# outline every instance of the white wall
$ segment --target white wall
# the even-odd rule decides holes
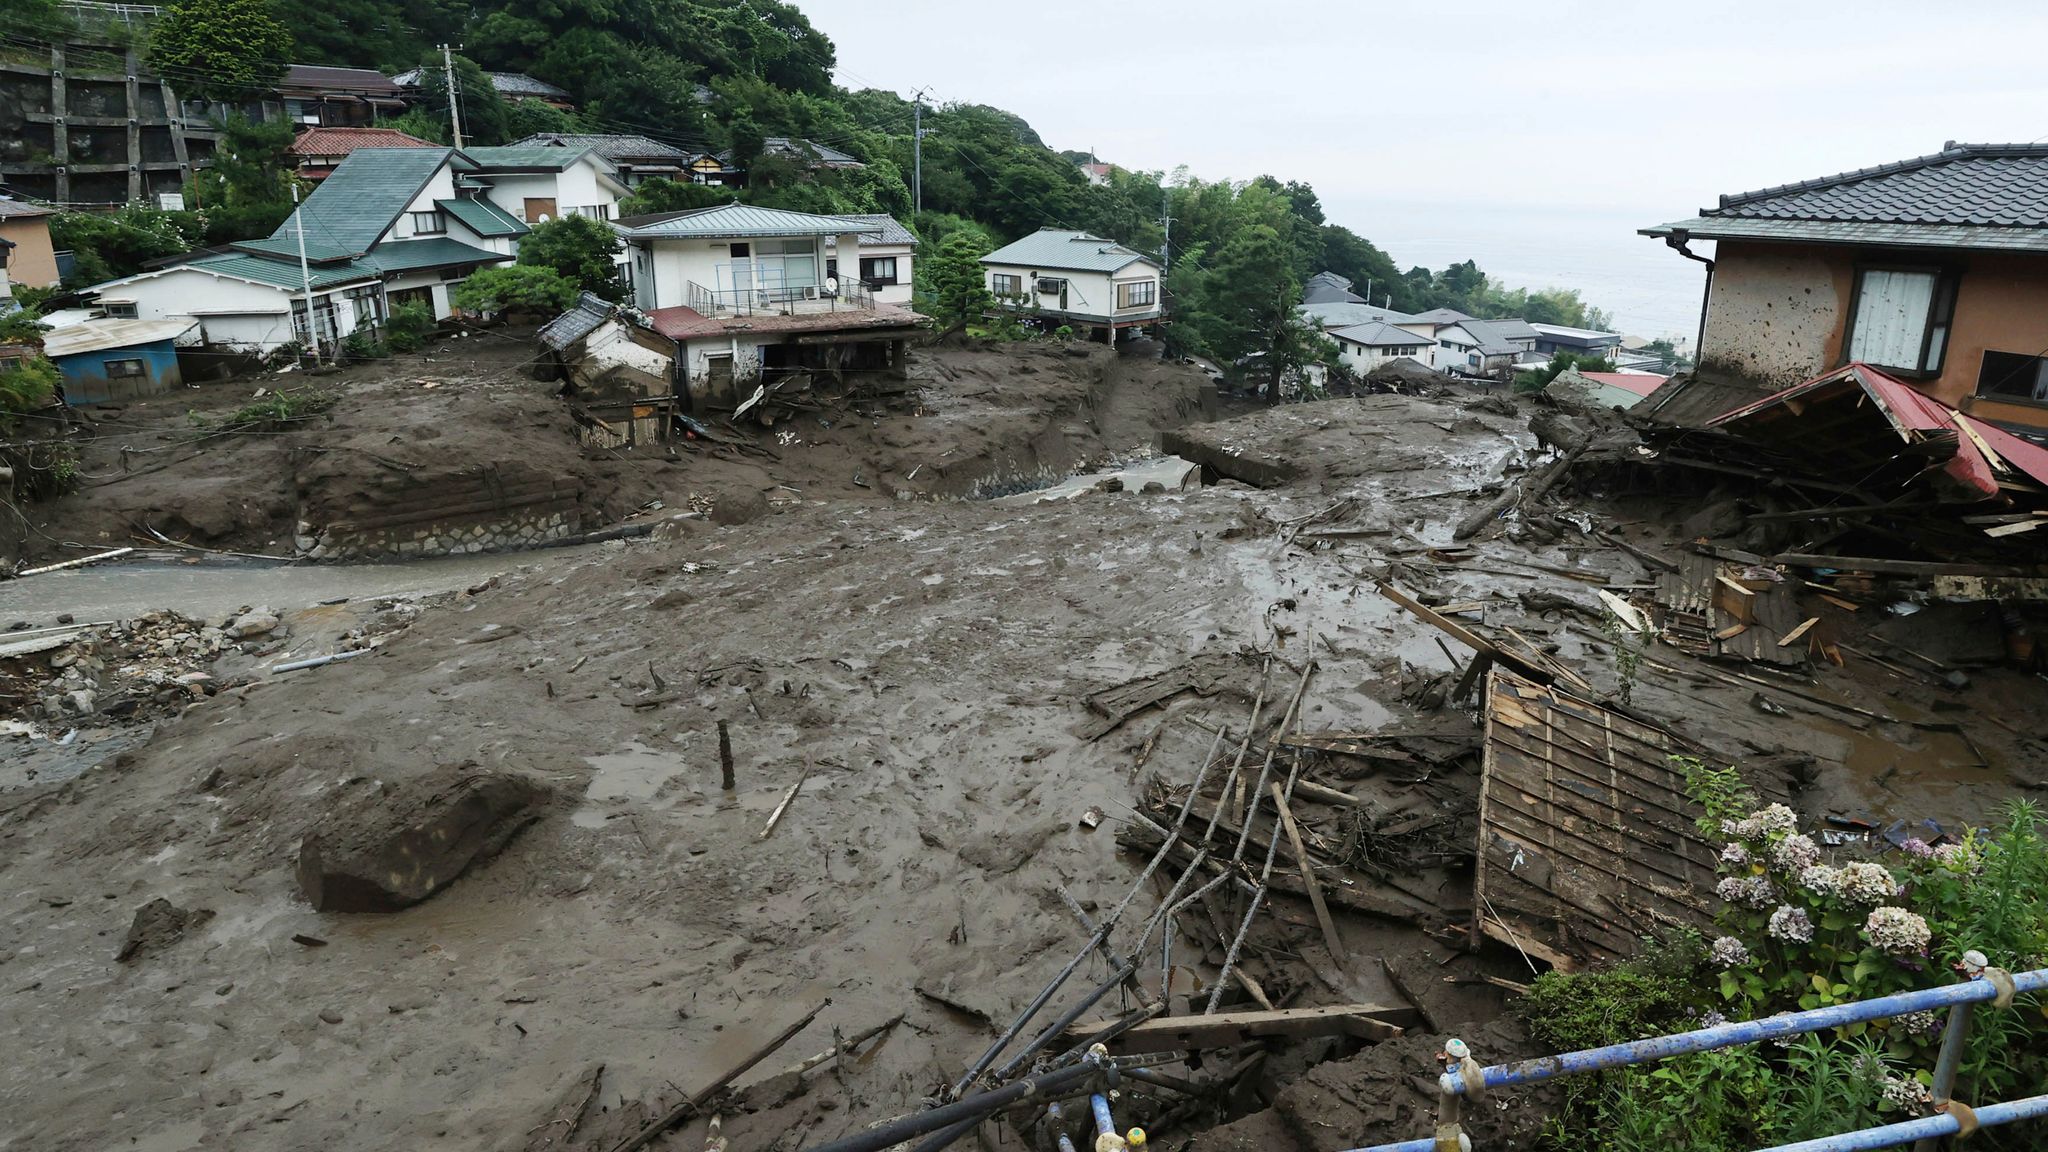
[[[644,346],[635,340],[620,321],[613,319],[602,324],[585,339],[583,347],[588,373],[594,377],[615,366],[625,366],[665,379],[673,362],[672,357]]]
[[[838,264],[841,280],[853,280],[859,278],[860,268],[859,261],[878,258],[893,258],[897,261],[896,274],[897,283],[884,286],[874,291],[874,297],[879,303],[907,306],[912,302],[915,253],[914,246],[903,244],[868,244],[861,247],[854,262]],[[838,258],[833,252],[832,259]]]
[[[481,176],[490,183],[485,196],[515,218],[531,224],[525,217],[525,200],[529,198],[554,199],[558,215],[572,215],[578,208],[604,206],[609,209],[604,218],[616,218],[618,196],[601,176],[605,169],[599,167],[603,162],[591,154],[586,154],[560,173],[486,173]]]
[[[391,226],[379,237],[378,243],[394,240],[412,239],[414,235],[411,213],[435,210],[435,200],[455,199],[454,177],[445,162],[432,176],[421,191],[398,216]],[[450,228],[461,227],[450,219],[447,223]]]
[[[1335,336],[1340,348],[1340,363],[1362,376],[1392,360],[1406,358],[1425,367],[1433,367],[1435,346],[1419,337],[1417,342],[1421,350],[1411,354],[1396,354],[1390,346],[1364,346]]]
[[[210,344],[244,347],[263,353],[297,339],[291,314],[295,311],[303,318],[305,307],[290,291],[273,286],[216,276],[197,268],[181,267],[102,287],[103,298],[134,301],[138,318],[154,320],[187,316],[199,320],[203,339]],[[332,297],[337,333],[344,338],[355,330],[354,306],[338,289],[315,292],[316,307],[321,299]]]
[[[652,284],[642,284],[640,270],[636,268],[636,306],[647,309],[688,305],[687,284],[694,283],[707,290],[727,293],[735,287],[735,265],[743,263],[753,272],[755,285],[787,283],[786,279],[770,276],[768,271],[780,267],[784,256],[764,253],[764,245],[778,245],[786,241],[808,242],[813,260],[814,282],[822,283],[826,269],[822,240],[815,237],[752,237],[711,240],[693,239],[644,239],[632,241],[634,246],[647,248],[652,254]],[[837,249],[856,262],[863,251],[856,234],[837,236]],[[730,247],[737,242],[748,245],[749,257],[735,259]],[[857,264],[842,263],[842,268],[857,268]]]
[[[1035,304],[1038,312],[1046,317],[1106,322],[1114,318],[1143,316],[1158,312],[1159,304],[1127,309],[1116,309],[1115,283],[1158,279],[1158,269],[1139,261],[1113,275],[1099,272],[1044,270],[1015,265],[984,265],[985,286],[993,293],[996,274],[1009,274],[1021,278],[1027,308]],[[1057,293],[1040,295],[1033,289],[1034,281],[1042,276],[1062,278],[1068,282],[1067,307],[1062,311]]]

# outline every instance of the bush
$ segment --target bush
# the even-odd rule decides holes
[[[338,394],[318,388],[305,387],[293,390],[281,389],[271,392],[241,408],[217,417],[190,416],[194,425],[213,435],[223,435],[274,430],[311,419],[329,411],[339,402]]]
[[[553,270],[580,290],[591,292],[607,300],[616,301],[625,297],[625,287],[618,275],[619,268],[614,258],[622,249],[621,241],[608,223],[582,216],[571,215],[538,224],[519,243],[518,265]]]
[[[54,402],[61,379],[57,366],[45,357],[35,356],[22,361],[11,367],[0,370],[0,428],[11,429],[18,421],[19,415],[46,407]]]
[[[413,301],[392,305],[385,326],[385,345],[389,350],[399,353],[411,353],[419,350],[436,331],[438,326],[431,307],[424,303]]]
[[[452,304],[462,312],[474,315],[489,315],[518,310],[557,314],[573,306],[578,296],[577,286],[552,269],[525,265],[512,265],[482,269],[471,275],[455,291]]]
[[[619,206],[620,217],[692,210],[724,204],[737,200],[737,191],[722,186],[705,185],[657,177],[644,180]]]
[[[357,362],[387,358],[390,354],[390,350],[371,330],[359,329],[346,337],[343,342],[343,352],[348,361]]]

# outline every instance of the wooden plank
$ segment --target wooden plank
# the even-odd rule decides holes
[[[1756,623],[1756,593],[1726,574],[1716,573],[1713,603],[1715,608],[1727,614],[1735,620],[1746,625]]]
[[[1802,638],[1820,622],[1820,617],[1810,617],[1778,641],[1778,647],[1786,647],[1796,642]]]
[[[1713,633],[1715,641],[1725,641],[1734,638],[1749,630],[1750,624],[1738,622]]]
[[[1321,884],[1315,876],[1313,866],[1305,849],[1284,791],[1279,782],[1273,782],[1270,787],[1280,819],[1289,842],[1294,849],[1297,865],[1334,965],[1341,970],[1344,965],[1345,951],[1325,901]]]
[[[1383,581],[1377,585],[1379,593],[1478,653],[1498,659],[1504,655],[1493,644],[1454,621],[1415,600],[1390,583]]]
[[[1411,1006],[1374,1003],[1361,1003],[1328,1007],[1221,1013],[1199,1016],[1165,1017],[1140,1023],[1107,1043],[1114,1055],[1227,1047],[1271,1037],[1353,1036],[1371,1040],[1387,1040],[1401,1035],[1404,1028],[1420,1022],[1419,1013]],[[1115,1020],[1078,1021],[1065,1031],[1068,1044],[1107,1029]]]
[[[1783,553],[1772,558],[1771,563],[1889,575],[1910,576],[2023,576],[2029,574],[2024,570],[2010,566],[1941,562],[1929,562],[1803,553]]]

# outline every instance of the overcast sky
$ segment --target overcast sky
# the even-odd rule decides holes
[[[1946,140],[2012,142],[2048,137],[2048,75],[2022,62],[2048,36],[2048,4],[1993,2],[1544,3],[1342,3],[1335,0],[1042,0],[1023,6],[956,0],[794,0],[837,45],[842,85],[903,91],[928,86],[934,100],[988,103],[1023,115],[1055,149],[1089,149],[1125,168],[1169,171],[1184,164],[1200,179],[1244,179],[1264,173],[1314,184],[1330,217],[1385,247],[1402,267],[1471,258],[1514,284],[1576,286],[1635,332],[1688,331],[1698,312],[1698,270],[1633,229],[1690,215],[1720,195],[1936,152]]]

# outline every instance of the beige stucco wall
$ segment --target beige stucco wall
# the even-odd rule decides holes
[[[1831,366],[1840,347],[1846,300],[1853,284],[1853,262],[1845,250],[1816,247],[1750,245],[1725,242],[1719,246],[1704,338],[1701,372],[1710,376],[1739,378],[1756,385],[1776,389],[1794,386]]]
[[[13,284],[31,287],[45,287],[57,285],[59,277],[46,217],[16,217],[0,221],[0,237],[13,242],[16,246],[12,251],[6,271],[8,280]]]

